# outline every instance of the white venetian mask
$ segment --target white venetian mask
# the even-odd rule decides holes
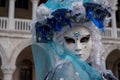
[[[77,56],[81,56],[84,60],[87,60],[91,53],[92,47],[92,41],[90,32],[88,31],[89,30],[84,27],[77,26],[79,27],[75,27],[73,28],[69,31],[64,34],[64,38],[65,40],[64,45],[68,48],[74,51],[75,51]]]

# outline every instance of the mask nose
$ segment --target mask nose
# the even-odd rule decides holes
[[[78,49],[78,48],[74,50],[77,52],[81,51],[81,49]]]
[[[81,53],[79,53],[82,49],[82,45],[78,40],[76,43],[75,51],[78,52],[79,54],[83,54]]]

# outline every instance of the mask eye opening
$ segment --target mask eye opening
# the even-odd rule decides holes
[[[75,40],[73,38],[65,37],[64,38],[67,44],[74,43],[75,43]]]
[[[80,39],[80,43],[87,43],[89,41],[90,37],[90,35],[88,35]]]

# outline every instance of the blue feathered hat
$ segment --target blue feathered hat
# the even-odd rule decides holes
[[[49,41],[53,39],[53,33],[56,31],[61,31],[62,28],[66,25],[68,25],[71,29],[72,27],[72,23],[84,23],[90,21],[94,23],[96,27],[100,28],[103,32],[104,30],[104,20],[107,15],[110,14],[109,10],[107,9],[110,9],[110,6],[108,6],[110,2],[108,1],[104,2],[104,4],[103,5],[103,0],[49,0],[44,4],[45,5],[41,4],[38,9],[37,16],[38,21],[36,22],[35,23],[36,39],[37,42],[45,42]]]

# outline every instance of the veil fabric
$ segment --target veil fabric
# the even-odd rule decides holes
[[[54,41],[50,41],[47,43],[33,43],[32,46],[33,56],[35,65],[36,77],[37,79],[35,80],[46,80],[44,79],[45,77],[48,73],[48,72],[53,70],[53,72],[56,68],[55,66],[57,63],[55,57],[55,56],[59,57],[59,61],[65,60],[70,62],[72,65],[75,71],[77,71],[79,74],[79,79],[75,79],[78,80],[102,80],[100,74],[96,71],[90,66],[80,57],[76,56],[74,52],[64,47],[63,47],[56,42]],[[62,76],[67,77],[69,76],[64,76],[67,74],[63,72],[67,72],[66,71],[65,69],[61,69],[64,71],[61,71],[61,73],[62,75]],[[61,76],[61,75],[56,75],[58,76],[54,76],[60,78],[58,77]],[[72,69],[71,71],[68,72],[72,74]],[[55,80],[53,79],[47,79],[50,80]],[[68,67],[70,67],[69,65]],[[53,76],[55,75],[51,75]],[[71,75],[70,77],[72,77]]]
[[[51,57],[53,57],[51,53],[50,53],[48,48],[47,50],[48,45],[43,43],[44,44],[40,43],[33,43],[32,45],[32,49],[34,64],[35,66],[36,80],[44,80],[44,78],[48,71],[50,71],[54,65],[54,59]]]

